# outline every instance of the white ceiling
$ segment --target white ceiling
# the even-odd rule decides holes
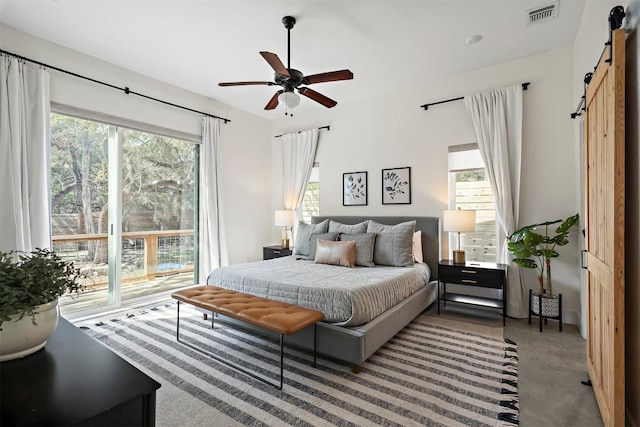
[[[273,80],[273,71],[258,52],[263,50],[275,53],[287,64],[287,32],[281,22],[283,15],[295,16],[297,23],[291,34],[291,66],[308,75],[347,68],[354,73],[354,80],[314,84],[313,89],[341,103],[372,97],[429,80],[477,68],[573,43],[586,0],[560,0],[558,18],[543,24],[527,25],[528,10],[552,2],[547,0],[175,0],[0,0],[0,22],[19,30],[270,119],[282,118],[282,110],[264,111],[264,106],[278,87],[266,86],[218,87],[220,81]],[[303,96],[296,114],[326,108]],[[480,43],[469,45],[464,41],[475,33],[484,36]]]

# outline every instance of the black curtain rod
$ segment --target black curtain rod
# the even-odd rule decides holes
[[[318,130],[324,130],[322,129],[330,130],[330,126],[328,124],[327,126],[323,126],[318,128]],[[274,136],[274,138],[278,138],[283,136],[285,134],[282,134]],[[303,131],[299,131],[296,133],[300,133]]]
[[[29,62],[57,71],[79,78],[122,91],[126,94],[131,94],[177,108],[212,117],[222,120],[226,123],[230,122],[231,120],[211,114],[186,107],[146,95],[133,91],[128,87],[120,87],[82,75],[66,70],[19,55],[0,49],[0,54],[4,54],[9,55],[21,60]]]
[[[425,104],[420,107],[427,111],[429,107],[435,105],[451,102],[455,101],[462,100],[465,98],[463,97],[456,97],[458,98],[454,98],[436,102],[430,103]],[[527,90],[529,85],[532,84],[529,82],[524,82],[526,83],[522,83],[522,86],[523,90]]]

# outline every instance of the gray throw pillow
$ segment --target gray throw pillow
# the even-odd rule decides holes
[[[367,233],[376,233],[377,235],[374,247],[374,263],[377,265],[386,265],[402,267],[408,267],[413,266],[413,258],[412,241],[416,222],[415,220],[401,223],[396,225],[385,225],[370,220],[368,223]]]
[[[295,242],[293,250],[293,254],[305,257],[309,256],[310,244],[310,239],[312,234],[324,233],[328,231],[329,220],[325,220],[318,224],[308,224],[302,221],[299,221],[297,231],[296,230]]]
[[[310,238],[309,245],[309,253],[306,259],[314,260],[316,256],[317,244],[318,240],[331,241],[338,241],[339,232],[328,232],[326,233],[322,233],[312,234]]]
[[[328,232],[337,232],[349,234],[354,234],[365,233],[367,229],[367,220],[360,223],[352,225],[343,224],[336,221],[330,220]]]
[[[339,241],[356,241],[356,252],[355,265],[366,267],[374,267],[374,248],[376,237],[376,233],[362,233],[358,234],[340,234]]]

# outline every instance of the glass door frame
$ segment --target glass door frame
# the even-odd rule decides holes
[[[122,250],[122,171],[121,163],[122,159],[123,128],[111,125],[109,126],[108,147],[108,173],[109,177],[108,192],[108,221],[109,225],[108,232],[108,304],[104,307],[120,307],[122,300],[122,284],[121,280],[122,274],[121,264]]]

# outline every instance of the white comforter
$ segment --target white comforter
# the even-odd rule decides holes
[[[414,264],[414,267],[388,267],[384,266],[348,268],[316,263],[312,261],[298,260],[290,256],[275,259],[219,268],[213,271],[207,279],[208,284],[322,311],[325,316],[324,321],[343,326],[355,326],[368,322],[407,297],[429,282],[430,271],[426,263]]]

